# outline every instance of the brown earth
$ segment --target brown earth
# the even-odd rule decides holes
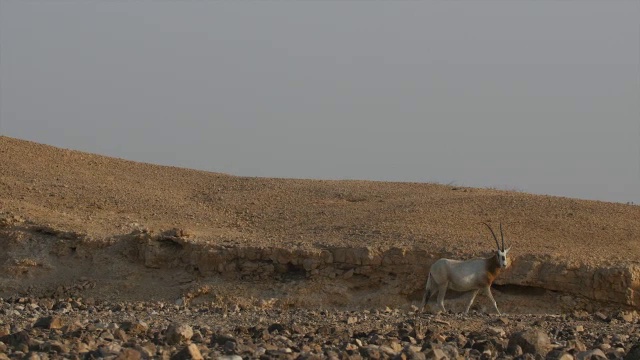
[[[420,183],[401,183],[362,181],[328,181],[239,177],[222,174],[134,162],[48,146],[7,137],[0,137],[0,245],[5,251],[0,254],[0,296],[26,292],[34,294],[74,294],[113,299],[182,299],[189,302],[205,296],[234,296],[258,302],[276,300],[299,306],[326,306],[361,307],[386,305],[407,306],[418,301],[431,263],[441,256],[463,258],[489,254],[496,246],[480,222],[503,223],[507,245],[512,247],[512,267],[499,278],[496,299],[503,310],[518,313],[558,312],[578,306],[596,308],[605,303],[640,307],[640,206],[537,195],[515,192]],[[455,311],[464,305],[453,300],[451,306]]]

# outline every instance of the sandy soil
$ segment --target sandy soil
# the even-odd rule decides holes
[[[152,229],[185,228],[195,233],[198,239],[205,242],[269,246],[368,246],[380,248],[403,246],[477,254],[493,249],[494,244],[480,222],[503,223],[508,244],[513,246],[512,254],[546,254],[590,264],[639,262],[640,256],[640,206],[537,195],[488,189],[466,188],[424,183],[401,183],[358,181],[327,181],[238,177],[222,174],[134,162],[48,146],[7,137],[0,137],[0,211],[27,218],[34,222],[86,233],[93,238],[106,238],[141,226]]]

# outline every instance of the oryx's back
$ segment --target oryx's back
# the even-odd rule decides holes
[[[487,272],[485,259],[474,259],[465,261],[448,259],[440,259],[432,265],[430,272],[437,284],[438,283],[448,282],[450,288],[456,291],[466,291],[474,289],[487,284],[489,279]]]

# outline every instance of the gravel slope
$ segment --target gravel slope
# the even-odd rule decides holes
[[[321,245],[388,247],[401,246],[454,251],[472,254],[484,253],[494,247],[480,221],[503,222],[507,241],[514,246],[512,254],[544,254],[563,257],[581,263],[600,263],[637,262],[640,257],[640,206],[537,195],[488,189],[464,188],[424,183],[401,183],[358,181],[328,181],[238,177],[215,173],[140,163],[58,148],[7,137],[0,137],[0,211],[22,216],[35,222],[87,233],[92,237],[100,238],[129,232],[132,227],[142,226],[154,229],[187,228],[204,241],[265,246],[286,246],[313,247]]]

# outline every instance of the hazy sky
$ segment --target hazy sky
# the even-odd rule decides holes
[[[640,203],[640,1],[521,1],[50,1],[0,0],[0,134],[128,159],[249,176],[437,182],[602,200]]]

